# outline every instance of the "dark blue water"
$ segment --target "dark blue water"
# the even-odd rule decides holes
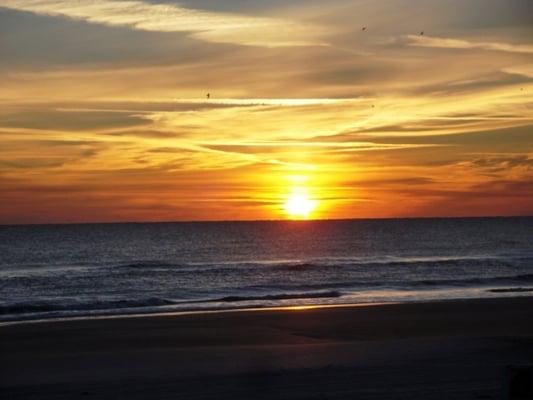
[[[0,226],[0,321],[70,316],[294,305],[398,301],[533,294],[533,235],[533,218],[466,218],[285,222],[252,222],[4,226]]]

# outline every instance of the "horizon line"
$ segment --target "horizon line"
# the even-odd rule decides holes
[[[186,224],[219,223],[246,223],[269,222],[297,223],[316,222],[330,222],[353,221],[384,220],[409,220],[450,219],[486,219],[490,218],[494,219],[511,218],[533,218],[533,215],[500,215],[470,216],[422,216],[400,217],[364,217],[320,219],[277,219],[223,220],[180,220],[158,221],[141,220],[137,221],[106,221],[84,222],[57,222],[29,223],[0,223],[0,227],[33,226],[60,225],[94,225],[143,224],[177,224],[181,223]]]

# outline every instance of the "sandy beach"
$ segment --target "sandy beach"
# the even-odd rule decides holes
[[[533,364],[533,297],[511,298],[288,310],[253,311],[209,314],[35,323],[0,327],[1,361],[0,385],[3,399],[362,399],[500,399],[503,369],[507,364]]]

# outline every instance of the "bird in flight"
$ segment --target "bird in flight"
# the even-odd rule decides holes
[[[367,27],[365,26],[366,27],[362,27],[362,31],[366,31]]]

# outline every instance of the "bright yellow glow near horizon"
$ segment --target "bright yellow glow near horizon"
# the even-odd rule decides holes
[[[305,191],[301,189],[296,189],[288,196],[284,206],[284,208],[288,216],[292,219],[309,219],[316,208],[319,201],[311,199]]]

